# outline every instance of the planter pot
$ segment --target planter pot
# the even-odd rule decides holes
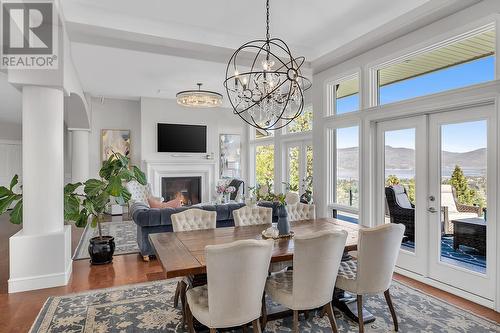
[[[100,237],[95,237],[90,239],[90,243],[88,249],[91,260],[91,264],[95,265],[99,265],[111,263],[113,259],[114,249],[115,251],[115,246],[114,237],[110,236],[104,236]]]
[[[280,205],[278,208],[278,227],[279,235],[286,235],[290,234],[290,225],[289,223],[286,209],[284,205]]]

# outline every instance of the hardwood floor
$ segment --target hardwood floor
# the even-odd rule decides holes
[[[144,262],[138,254],[115,256],[113,263],[109,265],[99,266],[91,266],[87,260],[73,261],[73,274],[67,286],[12,294],[7,294],[7,282],[9,274],[9,243],[8,238],[19,230],[19,226],[11,225],[8,221],[8,215],[4,214],[0,218],[0,332],[24,332],[28,331],[44,303],[48,297],[69,294],[89,290],[164,279],[165,275],[158,261]],[[472,312],[500,323],[500,314],[492,310],[408,278],[395,274],[396,279],[421,290]],[[75,250],[83,230],[72,227],[72,246]]]

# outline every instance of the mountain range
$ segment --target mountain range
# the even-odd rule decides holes
[[[443,173],[449,173],[454,169],[455,165],[459,165],[466,175],[475,176],[484,174],[487,163],[487,148],[482,148],[475,150],[461,153],[444,151],[442,153],[442,157]],[[413,170],[415,165],[415,150],[407,148],[398,148],[390,146],[385,146],[385,160],[386,170]],[[358,161],[358,147],[344,148],[338,150],[339,169],[348,173],[357,169]]]

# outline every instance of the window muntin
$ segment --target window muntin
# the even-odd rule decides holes
[[[495,30],[493,28],[445,45],[407,58],[401,61],[377,70],[377,84],[379,105],[386,104],[412,98],[445,91],[493,80],[495,75]]]
[[[264,185],[268,184],[272,185],[274,182],[274,160],[275,156],[273,143],[268,145],[260,145],[256,146],[255,151],[255,176],[256,184]]]
[[[359,133],[359,127],[357,126],[350,127],[340,128],[336,129],[336,169],[335,180],[336,184],[335,203],[343,206],[359,208]]]

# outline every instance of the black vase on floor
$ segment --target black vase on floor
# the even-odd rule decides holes
[[[90,258],[91,258],[90,262],[94,265],[98,265],[107,264],[112,262],[114,253],[115,247],[114,237],[110,236],[105,236],[99,237],[99,236],[90,239],[89,249],[88,247]]]

